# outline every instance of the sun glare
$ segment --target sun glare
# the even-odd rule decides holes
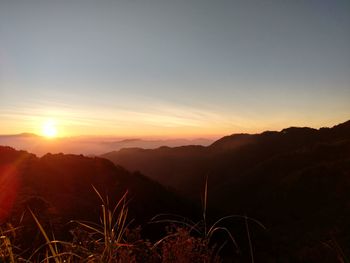
[[[58,131],[57,132],[57,127],[55,121],[51,120],[48,120],[43,124],[42,129],[42,135],[48,138],[53,138],[57,137]]]

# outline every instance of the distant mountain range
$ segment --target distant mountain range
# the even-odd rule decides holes
[[[222,211],[221,215],[234,214],[247,214],[264,222],[269,229],[268,238],[273,244],[264,240],[260,248],[262,254],[269,251],[282,261],[287,256],[296,260],[298,256],[310,254],[314,251],[321,251],[326,254],[331,253],[325,244],[331,240],[341,242],[344,249],[350,248],[350,177],[350,120],[331,128],[316,129],[291,127],[278,132],[269,131],[258,134],[238,134],[225,137],[206,147],[202,146],[164,147],[151,150],[135,148],[125,149],[108,153],[101,156],[133,171],[140,171],[148,177],[176,190],[192,200],[198,198],[198,192],[202,191],[205,177],[208,177],[209,187],[209,210]],[[268,250],[278,248],[275,252]],[[280,255],[278,251],[283,251]]]
[[[138,147],[148,149],[153,149],[162,146],[166,146],[173,147],[185,145],[209,145],[214,141],[209,139],[201,138],[189,140],[190,139],[149,139],[131,138],[95,137],[66,137],[51,139],[47,139],[38,135],[29,133],[21,133],[23,134],[7,135],[0,135],[0,145],[4,145],[16,148],[16,149],[25,150],[41,156],[49,152],[52,153],[59,153],[80,154],[96,156],[109,151],[132,147]]]

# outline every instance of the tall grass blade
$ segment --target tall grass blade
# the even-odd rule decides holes
[[[250,232],[248,224],[247,216],[245,216],[245,223],[247,235],[249,244],[249,248],[251,257],[251,262],[254,263],[254,259],[253,250],[251,239]]]
[[[204,234],[207,235],[207,224],[206,220],[207,208],[208,189],[208,176],[206,176],[205,183],[204,191],[203,206],[203,216],[204,230]]]
[[[48,245],[51,253],[54,258],[54,259],[56,263],[60,263],[60,261],[56,252],[55,249],[51,243],[51,242],[43,227],[36,216],[35,215],[31,210],[30,208],[29,210],[30,212],[39,229]]]

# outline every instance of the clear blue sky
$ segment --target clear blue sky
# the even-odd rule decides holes
[[[48,119],[54,119],[64,135],[92,134],[190,136],[221,135],[238,132],[255,132],[267,129],[279,129],[287,126],[296,125],[317,127],[331,125],[350,119],[350,1],[292,0],[261,1],[187,0],[182,1],[114,0],[0,0],[0,133],[37,132],[41,124]]]

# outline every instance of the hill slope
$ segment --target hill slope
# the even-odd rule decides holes
[[[77,219],[92,220],[96,221],[99,215],[100,203],[96,194],[92,188],[92,184],[100,191],[103,196],[108,196],[113,205],[128,189],[130,202],[131,217],[135,217],[141,221],[161,212],[174,212],[186,207],[181,199],[163,187],[138,173],[131,173],[105,159],[99,158],[89,158],[81,155],[49,154],[39,158],[32,154],[22,151],[17,151],[9,147],[0,147],[0,217],[2,221],[12,215],[21,213],[32,202],[42,202],[55,213],[55,216],[64,218],[66,220]]]
[[[268,228],[268,233],[257,249],[263,254],[274,255],[281,260],[287,257],[297,261],[309,254],[322,253],[334,253],[334,248],[330,249],[324,244],[334,239],[341,243],[343,248],[350,248],[350,230],[348,224],[350,216],[350,130],[350,121],[330,128],[314,129],[290,127],[279,132],[266,132],[254,135],[244,134],[227,136],[206,147],[189,146],[172,148],[164,147],[153,150],[127,149],[106,154],[103,156],[131,170],[138,170],[153,179],[175,188],[187,197],[196,198],[196,194],[202,187],[204,178],[207,174],[209,178],[209,210],[216,209],[223,214],[247,214],[262,221]]]
[[[165,185],[173,187],[188,196],[201,190],[204,177],[208,174],[211,181],[211,187],[218,187],[221,183],[226,184],[228,180],[239,180],[247,171],[252,170],[264,162],[279,155],[292,152],[311,147],[320,143],[330,143],[350,139],[350,121],[331,128],[322,128],[318,130],[309,128],[299,128],[293,127],[285,129],[280,132],[267,132],[252,135],[248,134],[238,134],[225,137],[215,142],[211,145],[207,147],[202,146],[162,147],[155,149],[127,148],[118,151],[107,153],[101,156],[132,171],[139,171],[151,178]]]

